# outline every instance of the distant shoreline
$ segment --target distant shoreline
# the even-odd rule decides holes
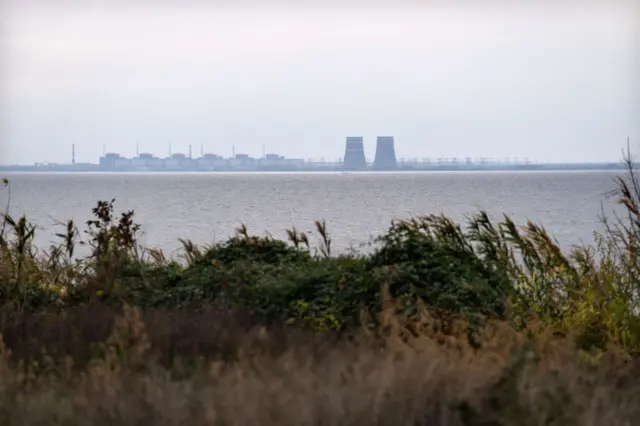
[[[0,166],[0,172],[23,172],[46,173],[56,172],[71,173],[196,173],[335,173],[389,173],[444,172],[503,172],[532,171],[552,171],[556,172],[567,171],[621,171],[625,169],[624,164],[592,163],[570,163],[564,164],[506,165],[502,167],[498,166],[468,166],[464,165],[456,166],[434,166],[400,167],[396,169],[384,170],[348,170],[340,168],[320,168],[310,167],[288,168],[257,168],[209,169],[195,169],[191,168],[175,169],[158,168],[150,169],[122,168],[118,170],[103,168],[96,165],[95,167],[63,165],[46,167],[38,166]]]

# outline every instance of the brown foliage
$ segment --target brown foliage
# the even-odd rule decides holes
[[[638,365],[612,349],[603,356],[575,351],[571,338],[542,334],[531,340],[502,323],[494,323],[484,329],[479,349],[471,348],[464,337],[464,325],[444,335],[426,312],[407,323],[390,314],[384,315],[384,333],[360,333],[338,340],[329,335],[278,327],[266,329],[252,323],[246,316],[218,309],[201,312],[142,311],[128,306],[118,312],[95,305],[63,315],[22,314],[2,319],[3,341],[0,347],[0,419],[3,425],[55,424],[134,425],[144,424],[279,425],[329,424],[334,425],[511,425],[632,423],[640,413]]]

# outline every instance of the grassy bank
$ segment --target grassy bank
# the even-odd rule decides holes
[[[44,249],[32,246],[35,230],[26,218],[5,214],[0,234],[0,418],[3,424],[343,424],[395,424],[508,425],[631,423],[640,413],[640,382],[636,372],[640,341],[639,283],[640,189],[630,157],[626,159],[628,174],[620,178],[612,195],[626,208],[627,216],[605,221],[607,231],[597,236],[595,245],[564,253],[543,227],[531,222],[519,227],[508,217],[493,223],[483,211],[461,224],[442,216],[430,215],[393,223],[370,254],[333,254],[330,233],[324,221],[315,223],[319,241],[292,228],[286,241],[251,235],[243,227],[229,240],[202,248],[184,240],[182,257],[167,259],[161,251],[139,247],[134,212],[116,213],[114,202],[99,202],[93,211],[94,219],[79,227],[70,220],[59,231],[60,244]],[[90,255],[80,258],[76,253],[80,244],[88,246]]]

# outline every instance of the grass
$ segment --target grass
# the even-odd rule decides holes
[[[160,250],[139,247],[134,212],[115,214],[114,201],[99,201],[82,233],[73,221],[64,222],[57,245],[41,250],[32,245],[35,230],[26,217],[13,218],[7,209],[0,232],[0,421],[4,424],[197,424],[492,425],[546,425],[633,424],[640,413],[639,381],[640,321],[639,298],[640,188],[631,156],[626,154],[627,175],[619,178],[612,193],[628,215],[603,219],[606,226],[594,244],[565,254],[542,226],[530,222],[520,228],[508,217],[493,223],[483,211],[471,216],[464,225],[435,214],[392,223],[370,254],[336,254],[331,251],[331,237],[324,221],[315,223],[320,239],[317,244],[295,229],[288,230],[288,241],[250,235],[243,226],[229,240],[202,248],[184,239],[182,257],[170,259]],[[79,244],[88,246],[89,256],[77,256]],[[5,180],[8,198],[11,183]]]
[[[497,324],[485,330],[483,349],[472,349],[460,338],[439,340],[437,336],[399,339],[388,333],[384,338],[360,337],[351,341],[283,329],[245,328],[238,326],[235,318],[212,312],[173,316],[166,312],[129,309],[118,319],[90,362],[80,366],[65,361],[57,365],[43,355],[42,362],[10,366],[11,360],[3,357],[0,408],[4,424],[257,424],[353,424],[531,425],[548,424],[603,424],[607,421],[630,425],[638,413],[638,384],[636,367],[621,354],[610,352],[597,363],[577,357],[566,340],[552,338],[527,340]],[[175,360],[169,369],[158,358],[172,351],[183,353],[185,361]],[[103,311],[88,309],[75,318],[86,318]],[[47,322],[49,334],[58,328]],[[401,326],[397,322],[388,324],[392,328]],[[87,343],[80,338],[74,344]],[[189,336],[179,333],[188,329]]]

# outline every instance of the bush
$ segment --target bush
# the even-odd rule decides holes
[[[394,223],[386,235],[381,237],[382,246],[373,253],[370,264],[374,267],[386,266],[394,272],[389,278],[391,295],[395,298],[408,294],[415,295],[424,301],[429,309],[438,314],[461,314],[468,320],[476,321],[480,316],[492,318],[504,318],[506,314],[506,304],[511,288],[511,283],[505,270],[494,263],[476,253],[467,236],[463,234],[460,228],[444,217],[430,216]]]

